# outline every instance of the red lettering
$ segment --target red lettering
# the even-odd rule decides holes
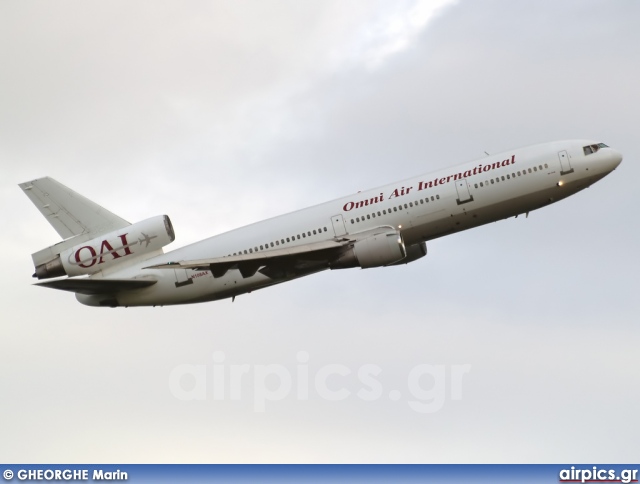
[[[347,212],[353,209],[355,205],[354,202],[351,201],[347,203],[343,206],[343,211]]]
[[[77,263],[78,263],[80,267],[87,268],[91,267],[96,264],[96,259],[97,255],[95,250],[93,247],[89,246],[84,246],[77,250],[75,254],[75,259]],[[89,261],[82,261],[81,263],[81,258],[80,254],[83,249],[88,249],[91,254],[91,262],[88,266],[84,263]]]
[[[113,248],[109,243],[107,240],[103,240],[100,249],[100,257],[98,263],[99,264],[105,263],[102,256],[106,253],[110,253],[113,257],[115,259],[122,257],[113,249]],[[109,249],[107,251],[103,250],[105,249]]]
[[[127,233],[122,235],[118,235],[122,242],[125,253],[124,255],[130,255],[133,253],[132,252],[126,238],[127,234]]]

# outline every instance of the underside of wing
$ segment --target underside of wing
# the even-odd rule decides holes
[[[230,269],[238,269],[244,278],[250,277],[259,272],[273,279],[277,279],[297,273],[325,267],[340,254],[349,243],[347,239],[339,241],[331,240],[287,248],[268,250],[241,255],[197,260],[171,262],[147,267],[147,269],[180,269],[205,270],[210,271],[215,278],[223,277]]]
[[[151,286],[157,282],[156,280],[140,279],[67,279],[57,280],[39,283],[34,285],[89,295],[108,294],[115,294],[123,291],[139,289]]]

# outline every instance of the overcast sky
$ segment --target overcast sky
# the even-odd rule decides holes
[[[0,236],[4,256],[3,307],[0,329],[0,462],[637,462],[640,428],[640,343],[638,281],[640,236],[637,206],[640,51],[640,3],[629,1],[329,1],[127,2],[5,0],[0,3],[0,196],[6,225]],[[226,301],[181,307],[97,309],[81,306],[70,293],[33,287],[31,253],[58,242],[58,236],[16,185],[36,177],[51,176],[132,222],[167,213],[178,235],[170,249],[246,224],[368,188],[520,146],[564,138],[594,138],[617,148],[625,157],[619,169],[589,189],[540,211],[433,241],[427,257],[404,267],[327,272]],[[420,413],[408,403],[417,399],[409,380],[421,367],[443,368],[446,391],[439,411]],[[260,365],[278,364],[294,377],[293,391],[257,412],[255,384]],[[213,398],[214,354],[226,356],[221,366],[250,365],[239,400]],[[191,364],[204,371],[207,384],[204,400],[184,401],[172,389],[171,377]],[[329,389],[350,391],[345,400],[331,401],[313,386],[314,377],[330,364],[352,372],[327,379]],[[365,386],[356,375],[365,364],[380,368],[381,395],[369,402],[357,395]],[[308,400],[299,399],[294,384],[300,366],[311,374]],[[186,374],[179,387],[192,396],[200,379]],[[459,394],[452,396],[455,369],[465,369]],[[439,378],[423,375],[418,388],[435,388]],[[277,390],[280,379],[272,377],[268,388]]]

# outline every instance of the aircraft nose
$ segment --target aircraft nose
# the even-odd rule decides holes
[[[616,150],[612,149],[611,148],[609,157],[612,164],[612,169],[615,169],[621,162],[623,158],[622,154]]]

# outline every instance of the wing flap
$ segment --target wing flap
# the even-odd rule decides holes
[[[64,279],[45,282],[34,284],[40,286],[89,295],[106,294],[115,294],[120,292],[144,288],[156,284],[157,280],[143,279]]]
[[[345,239],[337,241],[332,240],[279,249],[268,250],[235,256],[223,257],[185,261],[171,262],[147,267],[144,269],[186,269],[211,271],[214,278],[222,277],[231,269],[238,269],[244,278],[253,276],[258,270],[269,277],[273,274],[280,274],[284,268],[294,270],[298,267],[327,263],[332,259],[348,244],[349,240]]]

